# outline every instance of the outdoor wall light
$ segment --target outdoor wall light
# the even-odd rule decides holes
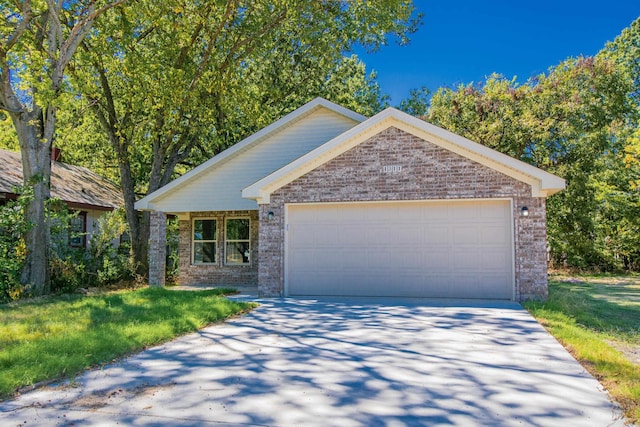
[[[529,215],[529,211],[527,207],[525,206],[524,205],[521,209],[521,215],[526,217],[527,216]]]
[[[267,214],[267,218],[269,221],[273,220],[274,216],[274,212],[270,211]]]

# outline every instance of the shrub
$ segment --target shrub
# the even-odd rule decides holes
[[[24,209],[31,196],[29,193],[25,193],[16,200],[13,200],[0,207],[0,304],[19,299],[23,295],[24,289],[20,282],[20,274],[24,265],[26,252],[23,237],[24,233],[28,230],[29,225],[24,219],[23,215]]]
[[[133,278],[134,269],[128,243],[120,242],[120,237],[128,230],[123,210],[120,209],[106,214],[99,218],[95,231],[90,239],[88,251],[89,263],[89,269],[91,273],[95,274],[95,284],[102,286],[119,281]]]
[[[52,292],[71,292],[81,287],[104,286],[122,280],[130,279],[132,275],[131,263],[128,249],[126,244],[122,247],[118,248],[120,237],[126,230],[126,224],[121,211],[114,211],[106,214],[98,219],[87,248],[73,248],[68,244],[70,236],[67,225],[74,214],[69,214],[66,208],[59,208],[55,210],[55,220],[52,220],[52,251],[50,264]]]

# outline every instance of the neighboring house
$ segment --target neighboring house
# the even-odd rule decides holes
[[[69,210],[79,212],[70,225],[71,230],[74,236],[70,238],[70,245],[74,247],[86,247],[89,240],[96,227],[98,218],[106,212],[111,211],[123,205],[123,201],[120,191],[114,184],[87,168],[67,164],[60,161],[52,161],[51,174],[51,197],[60,199],[68,206]],[[10,199],[15,199],[20,195],[16,193],[16,189],[23,186],[22,166],[20,153],[0,149],[0,204]],[[57,149],[53,158],[60,158]]]
[[[390,107],[369,119],[323,99],[317,98],[137,202],[136,209],[151,211],[150,284],[164,284],[165,214],[173,214],[179,217],[180,237],[179,282],[185,284],[257,285],[262,297],[318,295],[477,298],[520,300],[547,297],[546,198],[565,187],[565,180]]]

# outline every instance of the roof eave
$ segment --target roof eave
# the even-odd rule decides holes
[[[281,129],[303,118],[315,110],[322,107],[360,123],[368,119],[367,117],[322,98],[318,97],[299,108],[291,112],[280,119],[248,137],[222,152],[188,172],[141,199],[134,204],[136,210],[154,210],[152,201],[178,188],[218,164],[224,161],[240,151],[249,147],[255,144]]]
[[[269,203],[271,193],[281,187],[314,169],[321,164],[337,156],[382,130],[393,126],[505,174],[530,185],[533,197],[547,197],[565,188],[565,180],[521,161],[414,117],[393,108],[388,108],[331,140],[311,152],[244,189],[242,193],[243,197],[256,200],[260,204]]]

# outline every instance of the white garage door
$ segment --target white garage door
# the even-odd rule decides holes
[[[309,204],[287,206],[287,231],[285,291],[287,295],[394,296],[448,298],[480,298],[513,299],[513,254],[510,201],[506,200],[482,201],[392,202],[385,203]]]

